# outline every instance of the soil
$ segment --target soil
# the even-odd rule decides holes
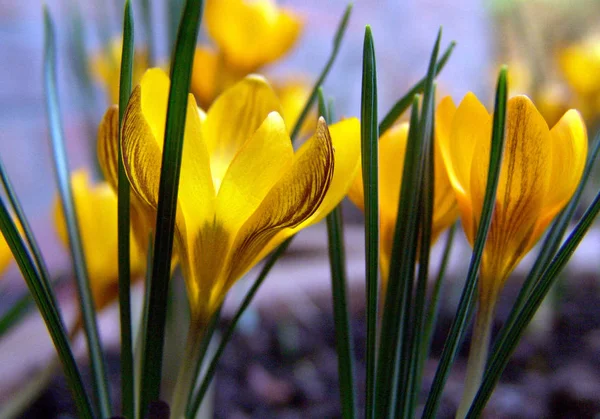
[[[311,316],[308,321],[293,315],[291,310],[277,310],[256,314],[253,321],[247,321],[234,336],[223,356],[215,381],[215,418],[231,419],[254,418],[340,418],[334,326],[331,310],[330,296],[322,296],[314,300],[320,314]],[[564,286],[559,301],[545,323],[526,335],[513,356],[485,411],[485,418],[593,418],[600,414],[600,285],[596,278],[577,279],[577,286]],[[56,377],[48,389],[22,418],[63,418],[73,415],[73,406],[63,377]],[[357,402],[361,410],[364,402],[365,316],[361,295],[353,297],[352,325],[356,358]],[[453,417],[462,389],[462,381],[468,345],[464,345],[448,382],[438,415],[441,419]],[[453,313],[453,307],[442,308],[430,359],[427,364],[420,401],[424,402]],[[505,318],[510,307],[509,302],[517,290],[509,290],[498,310],[498,318]],[[118,357],[114,354],[109,357],[111,379],[118,383]],[[220,327],[227,326],[225,319]]]

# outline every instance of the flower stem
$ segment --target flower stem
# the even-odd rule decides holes
[[[192,387],[195,383],[197,370],[195,366],[202,351],[200,350],[203,338],[206,328],[206,322],[202,321],[197,318],[192,317],[182,361],[180,366],[178,376],[173,394],[173,399],[171,405],[171,417],[175,419],[183,418],[189,393],[194,389]]]
[[[457,411],[456,418],[461,419],[465,417],[478,390],[485,370],[490,344],[491,329],[495,305],[495,298],[485,300],[480,298],[472,337],[465,379],[465,385],[462,398]]]

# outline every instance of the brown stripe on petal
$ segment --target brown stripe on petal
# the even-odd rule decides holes
[[[266,246],[274,235],[283,229],[297,226],[313,214],[322,202],[332,180],[334,168],[334,151],[330,135],[325,121],[321,118],[318,124],[317,131],[311,143],[297,157],[292,167],[272,189],[256,211],[240,230],[237,236],[230,255],[230,272],[227,276],[225,289],[232,285],[234,281],[249,269],[262,249]]]
[[[516,97],[509,102],[509,115],[507,123],[507,132],[504,161],[496,204],[485,252],[489,263],[497,268],[494,276],[505,279],[529,250],[539,237],[532,237],[537,220],[540,216],[548,184],[550,158],[549,149],[549,131],[544,121],[527,98]]]
[[[98,129],[97,149],[98,159],[103,175],[116,192],[117,189],[118,177],[118,155],[119,139],[118,135],[119,131],[119,113],[117,105],[112,105],[106,112],[102,119]]]
[[[161,143],[163,139],[156,139],[142,112],[141,105],[141,88],[139,84],[133,91],[124,115],[121,143],[123,161],[126,173],[134,192],[145,202],[155,209],[157,208],[158,193],[162,160],[162,150]]]

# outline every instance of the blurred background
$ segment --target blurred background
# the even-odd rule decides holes
[[[362,42],[365,24],[372,25],[377,61],[379,112],[380,118],[424,74],[438,29],[443,26],[442,49],[452,40],[458,43],[438,82],[438,92],[458,100],[471,90],[490,108],[499,66],[508,63],[511,92],[530,95],[551,127],[568,108],[577,107],[586,119],[590,140],[597,132],[600,110],[600,5],[597,0],[562,1],[456,0],[357,0],[339,57],[324,86],[325,94],[334,98],[337,116],[360,116]],[[325,228],[321,224],[303,232],[260,290],[254,309],[246,316],[215,384],[216,417],[295,417],[300,411],[311,417],[337,417],[337,379]],[[488,410],[490,417],[593,417],[600,412],[600,303],[598,292],[598,228],[591,232],[573,258],[557,290],[515,356]],[[72,316],[74,300],[69,255],[56,236],[51,208],[57,193],[51,158],[42,82],[43,24],[41,3],[0,1],[0,152],[53,275],[64,280],[58,290],[68,316]],[[102,51],[107,41],[120,35],[122,1],[47,0],[57,28],[60,100],[71,169],[86,168],[99,180],[95,155],[96,128],[108,104],[106,88],[95,77],[78,50],[82,45],[89,62]],[[296,46],[282,60],[261,69],[269,78],[287,78],[291,75],[312,84],[330,54],[332,38],[347,2],[340,0],[285,0],[277,3],[301,15],[305,25]],[[42,322],[33,313],[20,328],[0,342],[0,404],[17,384],[53,354]],[[355,318],[354,330],[359,359],[363,348],[364,269],[362,213],[346,202],[349,284]],[[470,251],[461,231],[452,257],[437,345],[428,373],[433,374],[436,360],[459,295]],[[167,5],[153,1],[152,26],[158,64],[167,61],[169,30]],[[0,282],[0,313],[27,290],[14,263]],[[102,313],[102,333],[109,346],[118,347],[118,316],[114,305]],[[507,288],[498,312],[499,323],[506,316],[530,259],[526,258]],[[462,385],[460,365],[448,386],[448,412],[459,395]],[[133,0],[137,47],[145,46],[138,1]],[[225,311],[230,313],[243,292],[233,289]],[[435,267],[442,251],[437,245],[432,259]],[[79,14],[84,24],[78,31],[74,23]],[[209,42],[204,32],[200,41]],[[52,392],[50,400],[60,398]]]

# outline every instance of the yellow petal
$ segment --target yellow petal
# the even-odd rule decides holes
[[[268,63],[275,61],[289,51],[298,38],[301,28],[301,22],[294,14],[284,9],[279,9],[273,0],[259,0],[255,1],[239,0],[207,0],[205,10],[205,15],[208,32],[224,55],[228,64],[249,73]]]
[[[216,212],[219,222],[230,231],[236,233],[238,228],[253,214],[271,189],[292,164],[294,156],[294,152],[282,118],[277,112],[271,112],[256,132],[240,149],[227,170],[217,197],[217,208]]]
[[[473,244],[478,218],[474,216],[471,196],[471,167],[474,159],[476,146],[480,143],[487,142],[489,147],[491,135],[491,117],[485,108],[472,93],[468,93],[464,98],[455,112],[449,134],[447,130],[447,116],[451,111],[451,106],[447,100],[442,102],[438,108],[438,116],[436,120],[436,133],[439,139],[439,143],[450,181],[455,191],[456,197],[460,210],[463,227],[468,240]]]
[[[549,187],[545,198],[543,211],[536,224],[536,230],[532,236],[539,237],[554,218],[564,207],[571,198],[578,186],[586,163],[588,148],[587,132],[581,115],[576,110],[569,110],[550,131],[551,143],[551,168],[549,172]]]
[[[444,162],[438,137],[434,137],[434,206],[433,211],[431,240],[433,244],[442,232],[451,226],[455,222],[459,215],[458,205],[456,200],[456,196],[450,181],[446,167]]]
[[[275,185],[267,195],[256,211],[241,228],[234,242],[230,256],[230,272],[226,275],[223,285],[224,290],[228,289],[232,283],[254,265],[264,249],[275,235],[282,230],[295,227],[310,217],[317,209],[322,202],[331,183],[334,171],[334,151],[330,136],[325,123],[321,118],[315,137],[296,153],[292,167]]]
[[[107,110],[100,123],[98,131],[97,150],[99,164],[105,178],[111,185],[116,192],[118,185],[118,170],[119,124],[119,111],[117,105],[113,105]]]
[[[551,138],[546,122],[528,98],[524,96],[517,96],[508,100],[505,147],[494,212],[482,262],[482,279],[484,275],[489,281],[502,284],[506,278],[539,237],[532,237],[536,222],[540,217],[549,183],[552,166],[551,154]],[[487,171],[489,163],[490,139],[484,139],[478,142],[472,168],[471,191],[475,219],[479,221],[487,179]],[[493,285],[481,282],[482,287]]]
[[[216,191],[218,191],[222,180],[232,160],[246,141],[250,139],[266,118],[269,113],[275,111],[281,114],[281,108],[277,97],[265,79],[259,76],[249,76],[225,91],[213,104],[207,114],[206,120],[202,125],[202,134],[210,156],[210,166]]]
[[[162,70],[153,69],[146,72],[140,84],[133,92],[124,116],[121,146],[124,165],[133,190],[153,209],[157,208],[159,182],[169,86],[169,80]],[[193,96],[189,95],[185,129],[179,191],[179,205],[185,216],[189,216],[188,224],[201,225],[213,217],[215,195],[210,172],[209,158],[201,132],[201,121],[203,117],[196,105]]]
[[[314,224],[320,221],[338,205],[346,195],[360,167],[360,155],[361,151],[360,134],[360,121],[356,118],[348,118],[327,127],[333,146],[335,161],[331,183],[320,206],[310,217],[292,230],[293,234],[301,229]],[[309,144],[314,141],[318,141],[316,137],[323,136],[323,125],[319,124],[314,138],[306,142],[298,152],[303,152],[304,147],[311,147]]]
[[[108,183],[104,182],[91,186],[86,171],[77,171],[72,175],[71,182],[80,234],[91,287],[95,303],[100,309],[117,298],[118,282],[118,271],[117,256],[118,248],[117,225],[117,199],[116,195]],[[130,254],[132,279],[142,278],[145,267],[145,259],[134,241],[132,241]],[[68,235],[60,201],[57,196],[54,205],[54,216],[56,229],[59,236],[64,245],[68,246]]]

